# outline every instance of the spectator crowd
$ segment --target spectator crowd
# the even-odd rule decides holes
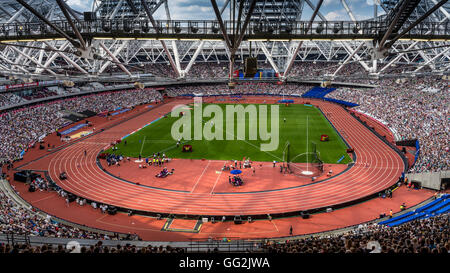
[[[270,253],[397,253],[444,254],[450,253],[449,228],[449,213],[437,216],[413,221],[393,228],[376,224],[369,224],[361,225],[344,234],[312,237],[298,240],[275,244],[269,243],[265,245],[265,250]]]
[[[9,245],[11,244],[0,245],[0,254],[9,253],[13,254],[20,253],[69,253],[102,254],[114,253],[129,254],[135,253],[138,254],[171,253],[173,254],[186,252],[184,248],[172,247],[170,245],[164,246],[154,246],[150,245],[142,247],[131,244],[121,245],[119,244],[113,247],[109,246],[104,246],[102,241],[98,241],[95,245],[85,246],[80,246],[72,245],[74,246],[52,245],[48,244],[40,246],[32,246],[28,244],[19,244]]]
[[[157,99],[161,101],[162,97],[160,93],[151,89],[145,89],[143,90],[134,90],[107,92],[55,101],[0,113],[0,161],[11,161],[19,158],[20,153],[27,148],[32,143],[36,141],[41,137],[53,132],[69,122],[63,118],[65,111],[81,112],[87,110],[98,113],[106,111],[111,111],[120,107],[124,108],[131,107]]]
[[[186,95],[196,95],[208,96],[228,94],[261,94],[284,95],[288,96],[293,95],[299,96],[311,89],[313,87],[308,85],[286,84],[279,85],[277,84],[260,82],[256,83],[252,82],[242,83],[237,85],[231,90],[226,84],[210,85],[182,86],[170,87],[166,88],[166,92],[169,97],[174,97]]]
[[[327,97],[353,102],[360,105],[355,109],[367,113],[387,123],[387,126],[396,130],[402,139],[418,139],[421,145],[420,156],[410,172],[419,172],[448,170],[450,165],[449,146],[449,106],[447,102],[450,95],[449,82],[440,79],[431,77],[409,79],[404,81],[392,80],[380,80],[377,87],[373,89],[339,88]],[[267,252],[332,253],[366,253],[371,252],[394,253],[448,253],[450,246],[448,240],[448,214],[416,221],[394,228],[375,225],[363,225],[344,235],[310,238],[281,244],[271,244],[266,246]],[[107,92],[55,101],[0,113],[0,162],[16,160],[22,151],[41,137],[53,132],[68,123],[63,117],[65,111],[81,112],[87,110],[99,113],[120,108],[128,108],[162,98],[160,93],[151,89]],[[63,225],[49,219],[44,219],[28,210],[19,206],[0,190],[0,233],[30,234],[38,236],[98,239],[111,239],[106,235],[98,234]],[[174,97],[189,94],[215,95],[222,94],[251,94],[301,95],[309,90],[311,86],[291,84],[280,85],[268,83],[243,83],[230,90],[226,84],[170,87],[166,89],[167,95]],[[82,249],[81,252],[123,252],[127,253],[148,252],[178,252],[182,249],[163,249],[152,247],[137,248],[134,246],[107,248],[99,245]],[[19,252],[67,252],[63,247],[32,247],[28,245],[0,245],[0,253]],[[0,106],[21,103],[25,98],[12,94],[0,94]],[[223,65],[215,65],[207,72],[193,67],[192,73],[204,77],[217,73],[224,73]],[[36,189],[45,190],[49,187],[45,180],[34,180]],[[308,73],[308,68],[300,68],[294,65],[294,74]],[[380,249],[371,247],[367,248],[368,243],[374,241],[380,244]],[[359,69],[356,65],[341,73],[353,73]],[[105,213],[108,208],[101,204],[97,206]],[[84,205],[86,200],[77,200],[77,204]],[[65,192],[58,192],[64,197]]]
[[[405,81],[391,80],[381,80],[377,88],[373,89],[339,88],[327,97],[349,101],[360,105],[354,109],[367,113],[376,118],[385,122],[389,128],[395,129],[402,139],[418,139],[420,144],[420,152],[418,160],[409,172],[443,171],[449,169],[450,163],[450,155],[449,150],[450,140],[449,136],[450,128],[449,120],[450,116],[448,99],[450,95],[449,82],[438,78],[429,77],[409,79]]]
[[[366,113],[387,123],[388,127],[394,129],[404,139],[418,139],[421,147],[419,159],[409,172],[418,172],[447,170],[450,164],[449,147],[449,125],[448,121],[449,107],[445,102],[450,95],[448,82],[434,77],[409,79],[402,81],[385,79],[378,82],[379,86],[374,89],[339,88],[327,97],[353,102],[359,104],[355,109]],[[161,95],[155,91],[151,90],[138,91],[109,92],[51,102],[0,114],[0,160],[12,160],[18,158],[21,151],[26,149],[30,143],[62,126],[68,122],[63,119],[63,110],[79,112],[86,110],[97,112],[109,111],[121,107],[132,107],[137,104],[145,103],[152,99],[161,99]],[[189,94],[201,94],[205,96],[224,94],[250,94],[301,95],[310,89],[309,85],[285,84],[281,85],[260,82],[256,83],[250,82],[236,85],[234,89],[229,89],[227,84],[166,87],[166,94],[171,97]],[[14,97],[20,97],[10,94],[2,94]]]
[[[59,238],[73,238],[96,239],[115,239],[105,235],[84,231],[80,229],[64,225],[56,222],[49,218],[44,218],[36,214],[32,211],[26,208],[21,207],[13,200],[8,197],[4,192],[0,191],[0,233],[13,233],[17,235],[23,235],[25,234],[35,236],[41,236]]]

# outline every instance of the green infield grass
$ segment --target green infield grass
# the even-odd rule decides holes
[[[262,141],[258,132],[256,140],[249,140],[249,115],[245,115],[245,119],[238,120],[235,114],[234,135],[237,131],[238,125],[244,123],[245,127],[245,140],[237,140],[236,136],[233,140],[227,140],[226,128],[227,124],[226,117],[226,104],[216,104],[223,110],[223,128],[217,128],[216,123],[212,124],[209,117],[203,117],[201,122],[202,128],[209,126],[212,131],[221,132],[224,140],[190,140],[181,139],[181,144],[177,147],[177,139],[173,139],[171,132],[173,124],[181,117],[171,117],[171,113],[127,137],[120,143],[116,145],[118,149],[113,152],[110,148],[107,152],[125,156],[136,157],[140,155],[144,158],[152,155],[157,152],[164,153],[170,158],[225,160],[241,160],[245,157],[255,161],[283,161],[286,143],[289,142],[289,157],[292,162],[310,162],[312,152],[315,147],[322,162],[336,164],[340,158],[345,157],[338,163],[345,164],[352,161],[346,152],[347,146],[319,109],[310,105],[292,104],[288,106],[279,104],[279,139],[277,149],[270,151],[261,151],[260,146],[263,142],[269,144],[270,140]],[[191,111],[191,125],[192,139],[194,135],[194,106],[184,107],[183,111]],[[182,147],[186,144],[192,145],[192,152],[183,152]],[[319,140],[323,134],[328,135],[330,140],[323,142]],[[268,131],[273,128],[269,118]],[[267,106],[269,117],[271,117],[270,105]],[[209,105],[203,103],[203,109]],[[256,104],[259,113],[260,105]],[[241,106],[247,107],[246,103]]]

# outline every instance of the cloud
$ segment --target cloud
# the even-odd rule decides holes
[[[91,10],[93,0],[68,0],[67,3],[70,7],[81,11],[86,11]]]
[[[324,0],[323,5],[324,6],[328,6],[334,4],[336,4],[340,2],[339,0]]]
[[[211,1],[207,0],[194,0],[196,1],[188,0],[179,0],[175,1],[171,1],[174,2],[178,5],[177,6],[183,7],[194,6],[194,5],[197,6],[212,7]],[[221,6],[222,5],[218,4],[220,10],[221,7]]]
[[[169,7],[172,20],[214,20],[216,19],[210,0],[170,0]],[[326,16],[327,20],[350,20],[342,5],[341,0],[325,0],[319,11]],[[373,2],[378,0],[346,0],[356,18],[364,18],[373,17]],[[92,6],[93,0],[67,0],[68,5],[77,10],[82,12],[91,10]],[[302,20],[309,20],[313,11],[309,6],[305,4],[302,16]],[[163,4],[154,15],[155,19],[165,20],[166,16]],[[217,0],[218,7],[221,9],[226,0]],[[222,16],[225,19],[229,18],[229,9],[227,8]],[[378,12],[379,15],[385,12],[381,9],[379,7]],[[316,4],[316,1],[311,1]]]
[[[325,16],[326,19],[330,21],[338,20],[341,16],[339,13],[333,11],[328,13]]]
[[[345,11],[346,10],[340,9],[342,10],[331,11],[326,14],[325,17],[328,21],[342,21],[347,20],[349,19]]]
[[[171,19],[176,20],[212,20],[216,19],[210,0],[171,0],[169,5],[170,11]],[[160,7],[154,15],[155,19],[166,20],[166,15],[163,7]],[[218,0],[218,6],[220,10],[226,0]],[[224,18],[228,18],[225,15],[226,11],[224,14]]]

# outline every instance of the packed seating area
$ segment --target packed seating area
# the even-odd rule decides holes
[[[342,62],[335,61],[313,60],[294,62],[289,73],[290,77],[310,79],[315,79],[324,75],[333,75],[336,70],[341,66]],[[204,79],[225,78],[229,77],[229,72],[228,62],[208,62],[194,63],[185,77],[188,79]],[[376,84],[377,80],[366,78],[367,72],[363,66],[357,61],[350,61],[336,73],[337,81],[346,82]],[[149,63],[141,65],[134,64],[129,70],[145,74],[151,74],[156,77],[167,78],[176,78],[176,75],[170,63]],[[411,72],[417,69],[417,65],[411,65],[405,64],[403,65],[391,65],[384,69],[383,73],[388,74],[400,74],[406,72]],[[107,68],[107,73],[118,74],[124,72],[118,67],[111,66]],[[274,68],[267,62],[258,62],[258,69],[267,69],[271,70]],[[234,70],[243,70],[244,66],[243,62],[236,62]],[[421,68],[420,72],[427,72],[432,70],[428,66]],[[188,62],[181,62],[181,68],[186,69]],[[383,67],[388,64],[378,64]],[[283,66],[278,68],[283,71]]]
[[[64,114],[59,111],[66,110],[80,112],[87,110],[93,111],[98,113],[106,111],[111,111],[120,107],[131,107],[157,99],[158,100],[162,99],[161,94],[156,91],[149,89],[144,90],[133,90],[109,92],[104,93],[72,98],[64,100],[56,101],[6,112],[0,114],[0,160],[13,160],[18,158],[21,151],[27,148],[30,143],[37,141],[40,136],[48,134],[63,126],[68,121],[62,118]]]
[[[292,67],[289,76],[298,77],[304,77],[309,79],[327,74],[333,74],[336,70],[342,64],[338,62],[316,61],[305,61],[303,62],[295,62]],[[201,63],[194,63],[187,74],[187,78],[203,79],[224,78],[229,77],[229,71],[228,62],[203,62]],[[157,77],[170,78],[176,78],[175,73],[172,67],[169,63],[155,63],[153,64],[145,64],[142,68],[141,73],[149,73]],[[351,76],[364,74],[365,70],[359,62],[350,62],[337,73],[337,76]],[[258,69],[273,69],[270,63],[266,62],[258,62]],[[116,68],[110,67],[107,72],[116,73],[121,73],[122,71],[117,66]],[[234,70],[243,69],[245,65],[241,62],[236,62]],[[184,61],[181,65],[181,69],[186,69],[188,63]],[[368,80],[355,80],[359,82],[368,82]],[[398,66],[388,69],[399,70]],[[280,67],[278,68],[281,70],[284,68]]]
[[[60,254],[65,253],[75,253],[96,254],[105,253],[130,254],[134,253],[139,254],[166,253],[184,253],[184,248],[177,248],[169,246],[158,246],[160,247],[149,245],[146,247],[138,247],[134,245],[130,244],[124,245],[126,246],[118,245],[115,247],[103,246],[102,240],[94,245],[88,246],[79,246],[81,247],[73,246],[72,248],[61,245],[53,245],[31,246],[27,244],[0,245],[0,254],[9,253],[13,254],[18,253],[56,253]]]
[[[418,139],[421,147],[419,159],[409,171],[414,172],[438,171],[449,170],[450,162],[449,146],[450,148],[449,135],[450,127],[448,121],[450,111],[449,105],[445,103],[450,95],[449,82],[438,78],[414,78],[402,83],[398,83],[393,80],[384,80],[379,83],[379,87],[372,89],[338,88],[327,97],[348,101],[359,104],[355,109],[369,114],[387,123],[388,127],[395,129],[403,139]]]
[[[23,97],[26,100],[32,100],[47,97],[56,96],[57,94],[57,93],[46,88],[44,88],[40,90],[36,90],[30,94],[22,94],[24,95],[19,94],[19,96]]]
[[[118,238],[111,238],[105,234],[100,234],[84,231],[77,228],[70,227],[53,221],[50,219],[44,219],[26,209],[19,206],[3,192],[0,190],[0,234],[13,233],[17,235],[22,235],[26,234],[34,236],[42,236],[58,238],[73,238],[96,239],[106,239],[113,240]]]
[[[154,64],[145,64],[144,68],[145,72],[152,74],[157,77],[163,77],[174,78],[176,77],[171,65],[168,63],[156,63]],[[116,69],[121,72],[117,67]]]
[[[341,65],[337,62],[323,62],[319,61],[315,62],[298,62],[294,63],[288,76],[297,77],[303,77],[309,79],[327,74],[333,74],[336,69]],[[193,65],[188,73],[188,77],[195,78],[224,78],[229,76],[228,71],[228,63],[198,63]],[[357,74],[361,74],[366,70],[358,63],[350,63],[338,72],[337,76],[348,76]],[[258,69],[274,69],[269,63],[264,63],[258,62]],[[243,69],[243,64],[236,64],[236,69]],[[168,70],[172,68],[167,65]],[[362,81],[367,83],[367,80]]]
[[[203,78],[223,78],[228,77],[229,72],[228,74],[229,67],[228,69],[228,65],[229,64],[221,62],[223,63],[200,63],[192,65],[188,74],[190,76],[189,77],[205,79]]]
[[[449,106],[444,103],[449,95],[448,82],[437,78],[419,78],[400,82],[385,80],[379,82],[380,87],[372,89],[339,88],[327,97],[353,102],[361,105],[355,108],[386,122],[388,126],[395,129],[403,139],[418,138],[421,144],[421,153],[418,161],[409,172],[417,172],[448,170],[450,163],[449,150]],[[437,216],[413,221],[394,227],[375,225],[363,225],[344,235],[312,238],[280,244],[266,246],[266,252],[313,253],[446,253],[450,250],[448,239],[448,212]],[[111,111],[120,107],[131,107],[154,100],[162,100],[161,94],[151,89],[108,92],[56,101],[6,112],[0,114],[0,162],[13,160],[17,158],[22,150],[41,136],[52,132],[68,122],[62,118],[62,110],[80,112],[86,110],[97,112]],[[0,192],[0,233],[30,234],[36,236],[95,239],[115,239],[103,234],[92,233],[41,218],[18,206],[2,192]],[[189,94],[217,95],[228,92],[237,93],[301,95],[310,90],[311,86],[291,84],[280,85],[269,83],[243,83],[230,90],[226,84],[214,85],[184,86],[166,88],[167,95],[174,97]],[[126,247],[103,247],[99,244],[94,246],[81,248],[80,252],[93,253],[165,253],[180,252],[184,249],[148,247],[140,248],[131,245]],[[58,246],[0,245],[0,253],[14,253],[45,252],[58,253],[69,252],[64,247]],[[12,94],[0,94],[0,105],[15,104],[24,99]],[[377,241],[381,246],[380,250],[367,248],[368,241]],[[38,181],[36,188],[46,190],[45,181]]]
[[[5,94],[0,94],[0,107],[11,105],[19,104],[20,103],[25,102],[27,101],[23,98],[12,93],[3,93]]]
[[[313,237],[294,241],[289,241],[285,243],[275,244],[270,243],[265,246],[266,251],[270,253],[395,253],[446,254],[450,252],[449,229],[449,214],[447,213],[438,216],[414,221],[392,228],[376,224],[362,225],[344,234]]]
[[[230,89],[227,85],[223,84],[219,85],[210,85],[188,86],[182,86],[172,87],[166,88],[167,95],[171,97],[181,96],[188,94],[201,94],[204,96],[212,95],[229,94],[259,94],[290,95],[301,95],[307,91],[311,89],[312,86],[305,85],[289,84],[278,85],[271,83],[254,83],[250,82],[248,83],[241,83],[238,85],[236,85],[234,89]]]
[[[54,96],[58,95],[57,93],[48,89],[45,88],[40,90],[35,90],[28,92],[16,92],[0,94],[0,107],[11,105],[19,104],[25,102],[34,100],[42,98]]]
[[[296,62],[292,67],[289,75],[295,77],[306,77],[310,78],[322,76],[326,74],[332,74],[338,69],[341,64],[338,62],[324,62],[319,61],[315,62]],[[337,76],[351,76],[361,74],[365,71],[363,67],[358,63],[354,62],[353,63],[349,63],[344,66],[337,74]]]

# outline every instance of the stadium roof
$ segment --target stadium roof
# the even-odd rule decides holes
[[[202,62],[228,62],[232,55],[235,62],[242,63],[245,58],[251,56],[257,57],[260,63],[266,63],[286,79],[294,62],[307,61],[325,61],[337,63],[334,73],[322,77],[339,79],[339,72],[347,65],[354,63],[361,65],[365,72],[355,77],[385,77],[393,65],[407,65],[411,75],[425,72],[440,75],[449,71],[450,51],[450,4],[443,0],[383,0],[379,1],[363,0],[195,0],[94,0],[89,2],[73,0],[3,0],[0,9],[0,67],[5,75],[12,75],[19,78],[38,78],[42,76],[59,79],[78,77],[94,79],[103,76],[112,69],[122,73],[121,78],[139,79],[144,72],[140,67],[157,63],[169,64],[179,78],[190,77],[189,71],[192,66]],[[93,14],[82,14],[86,11],[94,11]]]

